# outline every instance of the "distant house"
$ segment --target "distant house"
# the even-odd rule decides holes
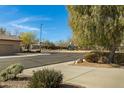
[[[4,35],[0,35],[0,56],[3,55],[1,56],[5,55],[9,55],[20,52],[20,42],[19,38],[15,37],[17,36]]]

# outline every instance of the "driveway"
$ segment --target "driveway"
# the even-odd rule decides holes
[[[32,75],[32,71],[34,70],[36,70],[34,71],[39,70],[45,67],[58,70],[62,71],[62,72],[64,76],[64,82],[69,83],[75,84],[76,85],[80,85],[84,87],[93,88],[124,88],[124,69],[122,68],[101,68],[89,67],[75,66],[69,65],[73,63],[71,62],[66,62],[68,63],[63,63],[51,65],[46,66],[42,67],[33,68],[24,70],[25,71],[21,74],[23,75],[30,76]]]
[[[4,57],[0,58],[0,70],[10,65],[15,63],[19,63],[23,64],[25,68],[29,68],[43,66],[45,65],[59,63],[66,62],[75,60],[83,56],[83,54],[81,53],[63,53],[65,52],[61,53],[54,53],[54,52],[48,55],[47,53],[47,55],[43,54],[39,55],[41,54],[36,54],[28,56],[26,55],[16,56],[12,56]]]

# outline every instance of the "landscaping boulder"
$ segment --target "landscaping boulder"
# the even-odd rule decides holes
[[[84,59],[82,58],[78,59],[74,62],[74,64],[83,63]]]

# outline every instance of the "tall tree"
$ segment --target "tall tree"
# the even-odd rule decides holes
[[[56,45],[52,42],[48,40],[45,40],[41,43],[43,43],[43,47],[44,45],[47,49],[50,48],[56,47],[54,46]]]
[[[66,41],[60,40],[56,42],[56,45],[62,47],[67,47],[70,43],[72,41],[68,40]]]
[[[4,28],[0,28],[0,35],[5,35],[7,32]]]
[[[11,33],[6,30],[6,28],[2,28],[1,26],[0,31],[0,35],[4,35],[11,36]]]
[[[70,21],[70,25],[73,31],[75,41],[77,42],[79,46],[99,46],[110,50],[109,58],[109,62],[113,62],[114,61],[114,57],[116,49],[120,46],[120,44],[122,41],[122,39],[124,31],[124,6],[96,6],[90,5],[92,6],[68,6],[69,15]]]
[[[19,36],[22,41],[22,42],[25,46],[27,49],[29,53],[31,44],[35,43],[37,41],[35,33],[31,32],[24,32],[19,35],[21,36]]]

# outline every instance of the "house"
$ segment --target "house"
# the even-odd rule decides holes
[[[18,40],[20,39],[15,36],[5,35],[0,35],[0,56],[7,55],[15,54],[16,53],[20,52],[20,42],[22,41]]]

